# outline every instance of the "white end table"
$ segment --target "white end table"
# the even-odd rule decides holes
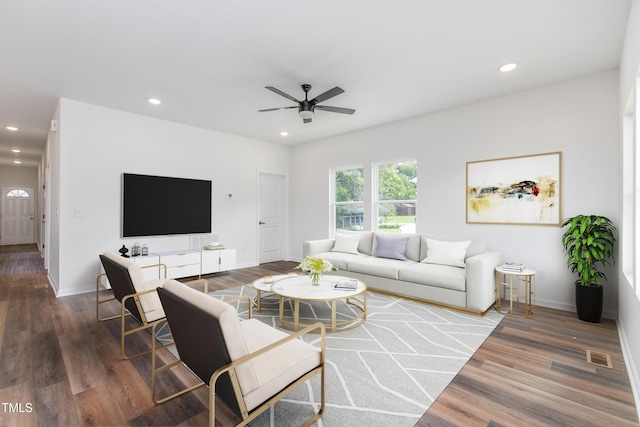
[[[511,270],[500,267],[495,267],[496,281],[496,300],[495,309],[500,313],[516,317],[530,318],[535,316],[535,270],[530,269],[526,269],[521,272]],[[509,294],[507,300],[507,290],[508,288]]]
[[[257,312],[261,312],[261,304],[262,298],[272,294],[271,288],[274,283],[285,278],[290,277],[294,277],[298,275],[297,273],[291,273],[287,274],[284,274],[272,276],[266,276],[262,278],[255,280],[251,285],[256,291],[256,295],[254,303]],[[267,293],[264,296],[263,293]]]

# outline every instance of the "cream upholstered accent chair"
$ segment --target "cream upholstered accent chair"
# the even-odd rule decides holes
[[[102,300],[99,299],[99,275],[96,281],[96,315],[99,321],[117,318],[121,318],[121,356],[124,360],[151,353],[152,349],[131,355],[127,355],[125,351],[125,338],[130,335],[152,327],[156,323],[165,319],[165,314],[156,289],[162,286],[166,279],[147,281],[143,274],[142,268],[132,260],[111,251],[108,251],[99,256],[110,284],[114,297]],[[117,299],[121,304],[121,311],[119,315],[104,318],[100,318],[99,309],[100,305]],[[130,329],[126,329],[126,318],[130,314],[141,325]],[[154,268],[161,268],[161,265],[155,265]],[[155,343],[155,334],[152,339]]]
[[[155,369],[155,349],[152,365],[152,392],[154,401],[160,403],[185,393],[205,384],[209,385],[209,421],[211,426],[215,425],[216,395],[242,420],[238,425],[245,425],[311,377],[320,374],[321,400],[319,410],[303,425],[310,425],[323,415],[325,403],[325,327],[319,322],[291,335],[251,318],[241,321],[235,306],[210,296],[205,296],[181,283],[171,279],[158,291],[180,360]],[[155,399],[156,375],[182,362],[203,382],[160,400]],[[320,332],[320,347],[301,341],[300,336],[311,332]],[[251,313],[251,297],[245,296],[250,305],[249,313]]]

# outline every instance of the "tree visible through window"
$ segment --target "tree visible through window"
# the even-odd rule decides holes
[[[364,186],[363,168],[348,169],[336,170],[334,173],[334,196],[335,230],[358,230],[363,228],[364,214],[363,204]]]
[[[405,161],[402,162],[379,164],[377,170],[377,201],[378,229],[381,231],[399,233],[412,233],[416,231],[417,172],[417,161]]]

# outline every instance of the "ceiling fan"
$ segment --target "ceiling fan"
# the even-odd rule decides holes
[[[336,96],[344,92],[344,90],[337,86],[321,94],[310,100],[308,100],[308,93],[311,88],[311,85],[307,84],[300,85],[305,93],[305,99],[301,101],[286,93],[272,86],[266,86],[266,89],[270,90],[288,99],[299,104],[295,106],[274,108],[258,110],[260,112],[264,112],[288,109],[298,108],[299,114],[304,123],[311,123],[315,109],[331,112],[346,114],[353,114],[356,110],[347,108],[319,105],[318,104],[326,100]]]

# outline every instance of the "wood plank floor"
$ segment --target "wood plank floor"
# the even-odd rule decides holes
[[[96,322],[94,293],[56,298],[48,284],[42,261],[35,245],[0,246],[0,426],[36,426],[155,425],[202,426],[208,423],[207,390],[203,388],[161,405],[154,405],[150,397],[150,356],[143,356],[129,361],[121,360],[119,354],[119,321]],[[538,307],[536,317],[532,319],[505,318],[419,422],[417,426],[518,426],[522,425],[575,426],[614,426],[637,425],[637,416],[614,322],[607,320],[595,325],[578,321],[574,314]],[[261,276],[289,272],[295,264],[290,262],[277,262],[208,277],[210,289],[222,289],[248,283]],[[165,393],[194,381],[193,377],[184,367],[176,367],[163,376],[159,393]],[[609,353],[613,362],[613,369],[587,364],[585,358],[585,349]],[[133,351],[149,347],[149,336],[138,336],[128,342],[128,348]],[[221,413],[216,425],[230,425],[235,421],[229,413]],[[171,360],[171,355],[163,354],[164,361]]]

